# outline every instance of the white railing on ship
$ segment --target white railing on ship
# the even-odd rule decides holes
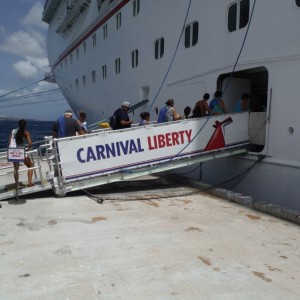
[[[100,7],[99,10],[99,14],[101,18],[108,14],[111,10],[113,10],[116,6],[122,2],[122,0],[116,0],[112,1],[108,0],[104,2],[103,2]]]
[[[63,21],[59,27],[57,28],[56,32],[62,34],[67,32],[79,18],[84,10],[90,5],[90,0],[73,0],[73,1],[69,6],[67,13]]]

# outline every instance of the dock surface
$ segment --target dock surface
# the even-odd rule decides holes
[[[279,299],[300,300],[300,227],[295,224],[261,213],[240,205],[199,191],[181,182],[174,182],[169,178],[149,176],[140,180],[111,184],[88,191],[104,200],[102,205],[82,192],[71,193],[63,198],[55,198],[50,191],[28,196],[24,205],[11,205],[6,201],[1,201],[0,262],[0,300],[34,299],[105,299],[172,300],[181,299],[193,300],[206,299],[217,300],[266,299]]]

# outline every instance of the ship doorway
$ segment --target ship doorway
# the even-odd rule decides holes
[[[264,150],[266,143],[267,114],[268,98],[268,70],[264,67],[259,67],[257,68],[247,69],[240,71],[220,75],[217,81],[217,85],[218,89],[222,90],[226,107],[229,112],[235,112],[235,108],[243,93],[247,93],[250,94],[249,109],[249,124],[248,128],[250,141],[252,145],[252,152],[260,152]]]

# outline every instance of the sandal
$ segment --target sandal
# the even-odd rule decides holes
[[[18,186],[19,188],[23,188],[27,186],[26,185],[20,182],[19,181]]]
[[[27,187],[31,187],[35,186],[35,184],[31,183],[27,185]]]

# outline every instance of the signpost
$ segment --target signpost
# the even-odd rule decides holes
[[[24,162],[25,158],[25,148],[8,148],[7,153],[7,158],[8,162]],[[16,200],[12,200],[8,203],[13,204],[21,204],[26,203],[26,200],[21,201],[18,199],[19,189],[19,174],[17,170],[16,177]]]

